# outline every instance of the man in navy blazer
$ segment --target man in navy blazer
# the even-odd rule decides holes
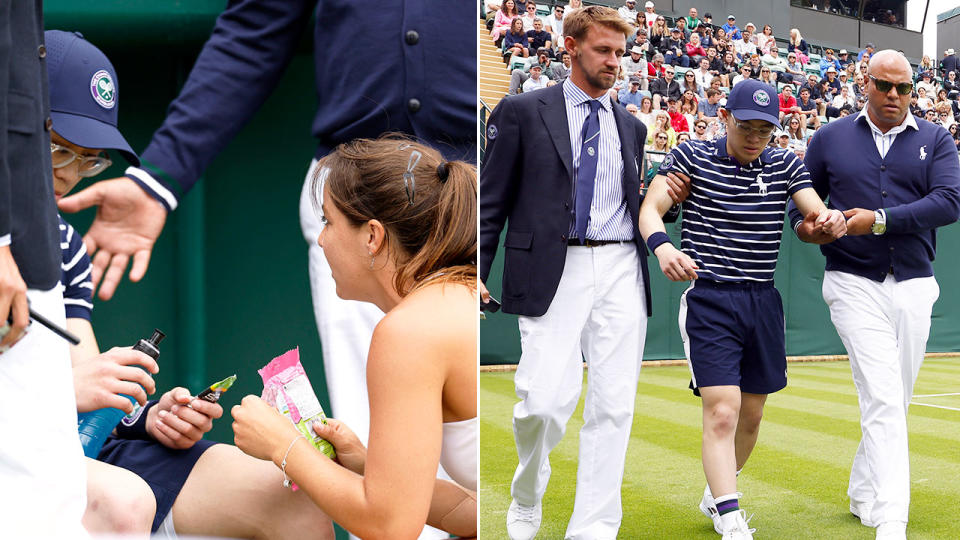
[[[566,538],[616,538],[621,519],[620,489],[650,301],[646,252],[637,229],[640,194],[640,174],[646,130],[643,123],[610,101],[607,90],[613,86],[630,29],[610,7],[590,6],[565,18],[565,47],[573,59],[571,76],[563,83],[537,92],[504,98],[488,120],[486,156],[480,174],[480,278],[487,280],[502,229],[507,223],[502,304],[505,312],[518,314],[523,352],[514,382],[520,402],[514,407],[514,428],[519,459],[511,490],[513,500],[507,515],[508,534],[513,540],[534,538],[540,526],[541,502],[550,475],[549,452],[561,440],[568,420],[576,406],[582,385],[582,358],[591,366],[581,433],[576,496],[573,513],[566,531]],[[481,282],[481,297],[488,300],[489,294]]]

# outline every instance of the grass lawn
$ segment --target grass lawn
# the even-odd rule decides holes
[[[862,526],[849,512],[846,490],[850,466],[860,437],[859,411],[848,363],[790,363],[788,388],[768,398],[757,447],[739,479],[738,488],[744,495],[741,504],[749,516],[757,539],[873,539],[876,531]],[[689,369],[682,367],[645,367],[641,372],[622,492],[624,516],[619,539],[717,539],[710,522],[696,509],[705,483],[700,461],[701,413],[699,400],[687,388]],[[909,415],[912,496],[908,536],[911,540],[960,538],[960,524],[953,504],[960,499],[960,392],[960,359],[928,359],[922,367]],[[510,501],[510,484],[517,460],[511,421],[514,395],[513,373],[482,373],[480,377],[480,438],[479,536],[484,539],[506,538],[505,517]],[[566,436],[551,454],[552,477],[543,501],[543,522],[537,539],[562,539],[574,503],[578,433],[582,423],[582,398],[568,425]]]

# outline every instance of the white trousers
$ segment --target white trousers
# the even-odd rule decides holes
[[[308,258],[310,281],[314,311],[322,348],[326,383],[332,411],[327,411],[329,415],[347,424],[366,445],[369,431],[369,409],[366,378],[366,362],[374,328],[384,314],[379,308],[370,303],[342,299],[337,296],[331,270],[317,241],[322,227],[314,208],[310,189],[312,173],[317,162],[316,158],[310,163],[302,190],[299,209],[302,232],[308,245]],[[421,540],[444,538],[450,536],[427,526],[420,536]],[[449,479],[441,467],[439,477]]]
[[[878,524],[888,521],[907,521],[910,495],[908,439],[906,415],[914,384],[923,361],[930,328],[932,307],[939,295],[939,287],[934,277],[918,278],[898,282],[891,274],[882,283],[844,272],[826,271],[822,288],[824,298],[830,309],[831,318],[848,353],[854,381],[858,394],[861,417],[862,437],[855,456],[849,481],[848,494],[854,501],[874,504],[868,520]]]
[[[522,354],[515,378],[516,392],[521,401],[514,406],[513,424],[519,462],[511,487],[512,497],[522,504],[533,505],[542,499],[551,473],[549,453],[562,439],[569,419],[577,405],[582,386],[584,358],[589,369],[583,417],[584,421],[579,440],[579,459],[574,509],[566,533],[566,539],[615,538],[622,520],[621,489],[625,455],[629,439],[646,328],[646,310],[637,248],[631,243],[594,247],[568,247],[562,276],[555,296],[546,314],[540,317],[519,317]]]
[[[54,538],[72,539],[89,538],[81,523],[86,504],[86,467],[77,429],[76,406],[68,343],[35,321],[23,339],[0,357],[0,538]],[[30,308],[64,328],[65,320],[62,286],[47,291],[28,290]]]

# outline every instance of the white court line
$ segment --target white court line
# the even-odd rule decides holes
[[[955,396],[960,395],[960,393],[942,393],[940,394],[936,394],[916,395],[916,394],[912,397],[916,398],[937,397],[951,396]]]
[[[911,402],[911,405],[927,406],[928,407],[943,409],[955,411],[960,411],[960,408],[949,407],[937,405],[922,403],[915,402]]]

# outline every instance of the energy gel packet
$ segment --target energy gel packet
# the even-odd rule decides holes
[[[211,403],[217,403],[221,395],[229,389],[238,377],[235,374],[220,381],[214,383],[199,393],[195,398],[205,400]]]
[[[300,433],[319,450],[333,460],[336,456],[335,448],[329,442],[316,435],[310,425],[317,420],[326,424],[326,416],[310,384],[299,358],[299,349],[297,348],[275,358],[263,368],[258,371],[264,381],[264,388],[261,398],[293,422]]]

